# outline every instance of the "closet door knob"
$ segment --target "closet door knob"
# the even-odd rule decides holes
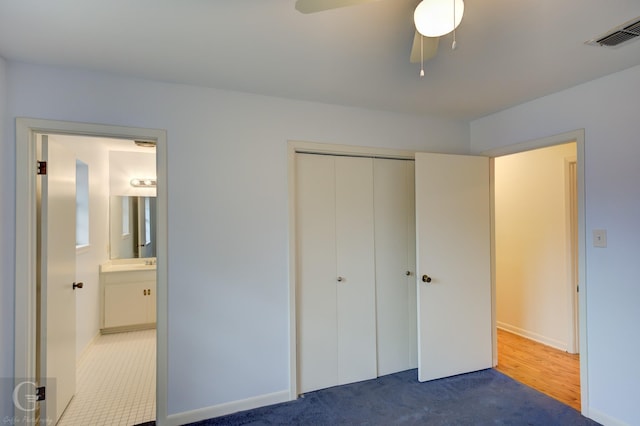
[[[342,282],[346,280],[342,277],[340,275],[339,277],[338,275],[337,280],[338,282]]]
[[[411,271],[406,271],[405,275],[407,276],[411,276]]]
[[[430,283],[432,280],[432,278],[427,275],[423,275],[422,277],[422,281],[426,283]]]
[[[81,289],[83,288],[83,284],[82,282],[76,283],[75,281],[72,285],[72,289],[75,290],[77,288]]]

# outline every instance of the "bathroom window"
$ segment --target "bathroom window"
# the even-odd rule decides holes
[[[88,165],[80,160],[76,160],[76,249],[89,246],[89,180]]]
[[[144,211],[145,231],[145,235],[144,240],[146,245],[151,243],[151,217],[150,198],[145,196],[144,201]]]

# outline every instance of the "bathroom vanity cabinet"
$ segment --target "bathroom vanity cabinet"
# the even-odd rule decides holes
[[[110,265],[102,265],[100,274],[101,296],[101,333],[109,333],[154,328],[156,324],[156,272],[155,265],[143,265],[137,264],[130,267]]]

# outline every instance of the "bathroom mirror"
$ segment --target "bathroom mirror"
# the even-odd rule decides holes
[[[156,257],[156,197],[123,196],[110,196],[110,259],[116,259]]]

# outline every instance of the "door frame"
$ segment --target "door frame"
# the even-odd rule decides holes
[[[287,149],[288,161],[288,205],[289,223],[289,355],[290,375],[289,400],[295,400],[298,396],[298,375],[297,326],[298,317],[297,312],[297,294],[296,265],[297,261],[296,228],[296,199],[295,195],[296,181],[295,153],[307,153],[333,155],[342,155],[366,157],[413,160],[415,156],[415,151],[360,146],[356,146],[289,140]]]
[[[574,354],[580,354],[579,345],[579,291],[576,286],[579,288],[579,283],[577,275],[578,261],[578,236],[574,229],[578,229],[577,217],[578,217],[577,167],[578,163],[577,156],[565,157],[565,171],[564,175],[565,183],[565,201],[566,217],[565,221],[567,229],[566,235],[567,243],[566,251],[567,253],[567,267],[570,272],[567,285],[569,318],[568,319],[569,327],[567,352]],[[575,168],[575,176],[571,173]]]
[[[52,134],[129,139],[151,140],[156,142],[157,194],[157,307],[156,422],[160,425],[166,424],[167,414],[167,270],[168,251],[167,228],[167,136],[165,130],[39,119],[18,117],[16,121],[16,184],[15,303],[14,368],[16,385],[26,378],[33,380],[36,376],[36,322],[37,307],[36,303],[37,231],[36,208],[36,134]],[[33,412],[29,412],[26,423],[34,423]]]
[[[496,329],[496,311],[495,252],[495,225],[494,158],[498,157],[572,142],[576,142],[577,166],[578,249],[578,280],[580,288],[578,295],[578,318],[580,364],[581,412],[585,417],[589,417],[588,366],[587,337],[587,317],[586,313],[588,290],[586,271],[586,231],[585,196],[585,129],[578,129],[572,131],[519,143],[485,151],[476,154],[490,157],[491,189],[491,216],[492,238],[491,244],[492,306],[492,330]],[[494,365],[497,365],[497,336],[494,332],[493,343]]]

